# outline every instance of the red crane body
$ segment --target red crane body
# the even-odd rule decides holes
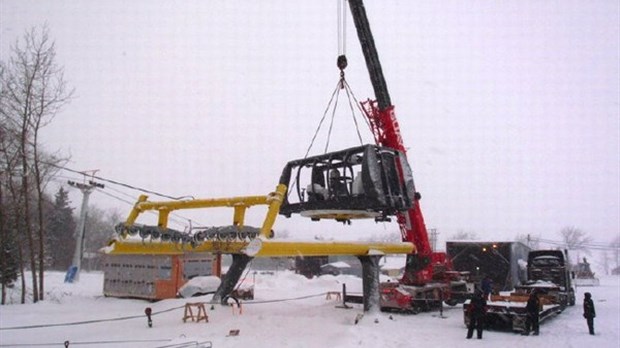
[[[416,247],[417,254],[415,256],[416,261],[412,260],[413,254],[408,261],[406,269],[403,277],[402,282],[406,284],[416,284],[421,285],[432,280],[433,276],[432,267],[433,261],[440,262],[445,260],[445,254],[441,253],[433,254],[430,244],[426,227],[420,206],[419,199],[419,193],[414,196],[415,202],[411,208],[405,212],[401,212],[397,214],[397,220],[403,241],[412,242]],[[376,101],[368,100],[362,104],[364,110],[371,127],[375,140],[378,145],[397,149],[406,155],[406,149],[404,145],[398,122],[392,105],[382,110],[379,109]],[[427,265],[421,267],[415,265]]]
[[[465,301],[473,292],[473,284],[464,280],[459,272],[454,272],[451,262],[444,252],[433,252],[420,206],[420,194],[413,188],[412,206],[408,210],[396,212],[402,240],[414,244],[417,252],[408,255],[403,276],[398,284],[384,283],[380,285],[381,308],[385,310],[395,310],[413,312],[435,308],[444,301],[450,305]],[[406,151],[399,126],[387,87],[362,0],[348,0],[351,12],[376,98],[362,103],[362,107],[368,120],[377,145],[397,150],[406,155]],[[400,177],[403,178],[403,168],[399,165]]]
[[[349,0],[350,8],[375,94],[376,101],[369,100],[361,104],[371,127],[377,145],[393,148],[406,154],[406,149],[404,145],[400,129],[384,78],[380,62],[362,0]],[[432,280],[433,276],[433,263],[439,262],[446,263],[445,253],[433,253],[429,241],[428,235],[419,203],[420,196],[416,191],[413,205],[409,210],[396,214],[403,241],[413,242],[418,252],[414,255],[409,255],[402,283],[407,284],[422,285]]]

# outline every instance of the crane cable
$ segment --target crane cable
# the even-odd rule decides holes
[[[305,154],[304,158],[307,158],[311,150],[328,113],[331,108],[331,116],[324,153],[327,153],[331,136],[334,121],[339,98],[340,90],[344,89],[347,95],[348,102],[358,139],[361,145],[363,142],[357,119],[355,115],[355,109],[353,105],[356,105],[360,114],[363,115],[363,111],[361,108],[360,103],[355,96],[344,76],[344,71],[341,69],[341,76],[333,93],[321,118]],[[369,128],[370,128],[368,121],[365,117],[362,117]]]
[[[338,37],[338,56],[342,56],[346,55],[346,0],[338,0],[338,13],[337,17]]]
[[[337,65],[340,70],[340,77],[335,89],[331,95],[330,99],[305,154],[303,158],[307,158],[331,107],[331,117],[326,142],[324,149],[324,153],[328,152],[331,135],[340,93],[339,92],[344,89],[347,95],[349,106],[359,141],[361,146],[363,142],[353,105],[356,105],[361,115],[365,115],[359,103],[345,78],[344,70],[348,65],[346,57],[346,0],[338,0],[338,14],[337,18],[338,34],[338,54]],[[362,117],[369,128],[370,126],[366,118]]]

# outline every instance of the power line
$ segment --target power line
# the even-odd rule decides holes
[[[118,317],[101,319],[87,320],[74,322],[60,323],[41,324],[35,325],[30,325],[11,327],[0,327],[0,331],[13,330],[19,330],[41,328],[72,326],[97,323],[108,322],[121,321],[135,319],[140,318],[144,318],[144,315],[132,315],[130,316]],[[184,307],[184,305],[170,308],[151,313],[153,316],[159,314],[168,312],[179,309]]]
[[[188,196],[175,197],[154,191],[142,188],[128,184],[94,175],[90,175],[90,177],[99,180],[107,182],[113,184],[121,186],[134,190],[155,195],[162,197],[168,198],[174,200],[179,200],[184,198]],[[84,175],[84,173],[67,167],[58,165],[53,163],[45,162],[42,161],[42,163],[61,169],[78,174]]]
[[[75,326],[98,323],[121,321],[144,318],[144,315],[129,315],[129,316],[109,318],[88,320],[72,322],[29,325],[9,327],[0,327],[0,331],[17,330],[25,330],[42,328],[57,327]],[[302,300],[317,297],[325,296],[325,292],[295,297],[256,301],[243,302],[244,305],[253,304],[264,304],[282,302],[289,302]],[[153,316],[183,308],[186,305],[182,305],[158,311],[152,313]]]
[[[582,243],[578,245],[579,249],[602,250],[620,250],[620,245],[614,245],[607,243],[603,243],[589,242],[587,243]],[[535,242],[543,243],[563,247],[567,247],[566,243],[562,241],[557,241],[538,238],[532,238],[531,240]]]
[[[107,179],[97,176],[91,176],[91,177],[135,190],[147,193],[152,193],[159,196],[169,198],[175,200],[179,200],[184,197],[174,197],[135,187],[131,185],[117,182],[113,180]],[[184,226],[193,221],[201,225],[205,225],[203,223],[183,216],[177,213],[171,213],[169,219],[171,221],[179,225]],[[135,205],[135,201],[129,201],[105,191],[101,190],[97,190],[97,191],[131,206]],[[135,197],[127,193],[109,186],[106,188],[135,200]],[[69,168],[60,166],[45,162],[45,163],[67,171],[83,175],[83,173]],[[62,178],[78,181],[79,179],[57,174],[53,177]],[[64,183],[65,182],[57,179],[53,181],[60,183]],[[157,212],[149,211],[152,215],[157,215]],[[177,219],[171,217],[176,215]]]
[[[200,225],[201,223],[192,219],[183,216],[177,213],[170,213],[169,220],[176,223],[177,224],[183,226],[187,225],[187,221],[193,221],[198,222]],[[136,203],[132,202],[131,202],[107,192],[100,190],[97,191],[103,194],[132,206]],[[153,215],[158,216],[158,214],[156,211],[148,210],[147,213],[149,213]],[[172,217],[174,216],[178,217],[176,218]]]
[[[135,202],[132,202],[125,199],[119,197],[108,192],[102,190],[98,190],[98,192],[103,194],[120,201],[127,204],[131,206],[133,206]]]
[[[107,188],[126,197],[132,199],[130,200],[135,201],[136,198],[135,195],[132,195],[122,191],[113,187],[109,187]],[[133,204],[132,202],[131,204]]]

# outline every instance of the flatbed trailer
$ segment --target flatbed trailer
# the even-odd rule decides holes
[[[491,300],[487,302],[487,311],[485,320],[487,328],[498,330],[504,330],[516,332],[521,332],[525,331],[526,312],[527,296],[520,296],[510,295],[506,296],[498,295],[492,295]],[[542,308],[539,313],[539,323],[541,324],[548,319],[562,312],[566,307],[541,297]],[[469,325],[469,317],[467,311],[470,302],[463,305],[464,311],[464,317],[465,325]]]
[[[536,293],[542,306],[539,312],[539,323],[542,323],[548,319],[560,313],[567,307],[575,305],[575,293],[565,262],[568,258],[565,252],[558,250],[536,250],[529,252],[527,268],[528,280],[525,284],[515,287],[515,291],[507,295],[492,294],[487,303],[486,326],[490,328],[517,331],[524,331],[527,314],[526,307],[530,294]],[[463,305],[465,324],[469,324],[468,310],[469,302]]]

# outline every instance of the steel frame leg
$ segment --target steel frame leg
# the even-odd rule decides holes
[[[379,262],[382,256],[383,255],[373,255],[371,256],[358,256],[362,266],[363,293],[364,301],[364,311],[368,312],[372,310],[376,310],[380,308],[379,279],[380,271]]]
[[[241,277],[248,264],[253,258],[244,254],[232,254],[233,260],[231,265],[226,275],[222,277],[222,281],[215,293],[210,303],[216,303],[220,302],[220,304],[225,305],[227,296],[231,294],[235,286]]]

